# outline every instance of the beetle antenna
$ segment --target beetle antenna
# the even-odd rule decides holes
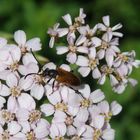
[[[40,71],[42,67],[40,63],[33,52],[31,48],[30,50],[32,55],[33,55],[39,66]]]
[[[40,75],[42,74],[34,73],[30,73],[28,74],[23,78],[25,79],[30,75]]]

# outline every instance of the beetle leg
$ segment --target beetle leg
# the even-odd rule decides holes
[[[75,93],[79,94],[84,98],[82,94],[81,95],[81,91],[80,93],[77,89],[74,89],[74,88],[70,86],[68,87],[75,91]]]

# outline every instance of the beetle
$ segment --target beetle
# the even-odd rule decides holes
[[[54,79],[52,87],[53,86],[54,88],[54,84],[56,80],[58,83],[61,83],[69,87],[74,90],[78,93],[79,93],[78,91],[73,88],[73,86],[80,86],[81,83],[79,78],[71,72],[67,71],[62,68],[58,67],[55,69],[51,69],[47,68],[43,70],[42,69],[41,64],[40,64],[32,51],[31,49],[31,52],[36,60],[37,60],[38,63],[40,68],[40,72],[38,73],[30,73],[25,76],[25,78],[30,75],[40,75],[44,77],[49,77],[49,80],[46,82],[49,83],[51,79]]]

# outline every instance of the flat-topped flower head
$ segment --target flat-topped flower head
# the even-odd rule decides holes
[[[70,14],[67,14],[62,17],[68,26],[63,28],[58,22],[46,32],[50,35],[49,47],[52,48],[55,46],[55,42],[61,38],[64,37],[56,49],[58,55],[66,54],[66,60],[69,64],[64,64],[57,66],[52,62],[46,63],[43,67],[40,63],[33,52],[41,50],[40,38],[35,38],[28,40],[24,31],[19,30],[14,33],[14,38],[15,44],[9,44],[7,39],[0,37],[0,119],[0,140],[82,140],[115,140],[115,131],[111,126],[111,119],[122,111],[122,106],[116,101],[112,101],[110,105],[105,98],[105,94],[100,88],[92,90],[89,84],[93,87],[92,80],[85,83],[90,73],[92,73],[92,78],[98,80],[97,84],[103,85],[108,77],[113,91],[119,94],[123,93],[129,83],[134,87],[138,82],[130,76],[134,67],[139,69],[140,65],[140,61],[135,58],[136,56],[135,51],[123,52],[119,49],[119,38],[124,35],[116,30],[122,27],[120,23],[112,27],[110,25],[110,17],[105,15],[102,19],[104,23],[98,23],[91,27],[85,23],[85,19],[86,15],[80,7],[79,15],[73,19]],[[77,72],[79,72],[83,78],[76,76]],[[84,77],[87,77],[84,82],[82,81]]]

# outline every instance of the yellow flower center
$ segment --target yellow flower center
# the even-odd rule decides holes
[[[14,63],[10,65],[10,69],[13,71],[16,71],[17,70],[19,66],[18,61],[15,61]]]
[[[105,49],[109,48],[109,44],[107,42],[103,41],[102,40],[101,48],[107,50]]]
[[[6,122],[13,121],[15,117],[15,114],[10,112],[6,110],[2,110],[2,117]]]
[[[110,28],[109,26],[107,29],[108,32],[111,32],[112,30],[111,26]]]
[[[86,99],[85,99],[81,101],[81,106],[84,107],[85,107],[85,108],[90,106],[90,100]]]
[[[67,111],[67,105],[64,103],[58,103],[55,105],[55,109],[65,112]]]
[[[14,87],[10,89],[11,94],[13,97],[17,97],[21,95],[21,91],[19,87],[15,86]]]
[[[121,54],[118,54],[118,57],[124,62],[128,62],[129,58],[125,55]]]
[[[10,139],[10,135],[8,131],[4,131],[2,134],[2,140],[9,140]]]
[[[76,53],[77,49],[77,47],[72,45],[71,46],[70,44],[69,49],[72,53]]]
[[[126,76],[122,76],[117,72],[115,72],[115,77],[118,81],[122,81],[125,77]]]
[[[94,35],[92,31],[90,30],[91,31],[87,32],[86,37],[89,39],[91,39],[93,36]]]
[[[88,64],[91,69],[92,69],[96,68],[98,63],[97,59],[89,59],[89,64]]]
[[[111,74],[114,72],[114,69],[107,66],[102,66],[101,69],[102,72],[106,74],[106,75]]]
[[[76,29],[74,25],[71,25],[69,28],[70,33],[71,32],[75,32]]]
[[[31,131],[32,132],[28,132],[26,135],[27,140],[35,140],[35,134]]]
[[[33,110],[30,114],[29,117],[29,121],[32,123],[37,121],[40,120],[41,116],[41,112],[37,110]]]

